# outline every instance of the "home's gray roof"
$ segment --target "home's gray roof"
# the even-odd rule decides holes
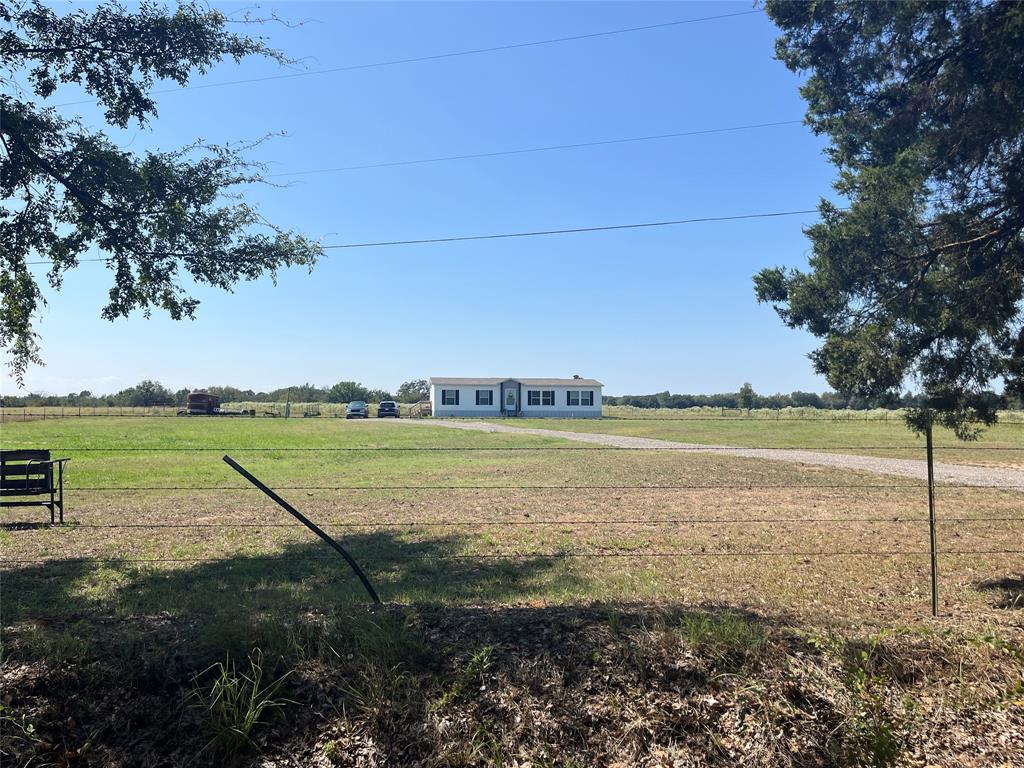
[[[487,386],[495,386],[507,381],[517,382],[526,386],[569,386],[592,387],[603,387],[602,383],[594,379],[578,378],[512,378],[508,377],[500,378],[467,378],[445,377],[430,377],[430,383],[437,385],[468,386],[476,385]]]

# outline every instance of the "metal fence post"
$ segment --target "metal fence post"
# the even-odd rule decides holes
[[[934,482],[933,437],[932,419],[930,415],[926,427],[926,441],[928,488],[929,527],[930,543],[931,598],[931,609],[933,618],[938,615],[938,587],[936,526],[934,498],[935,487]]]
[[[222,460],[244,477],[323,540],[340,554],[352,569],[373,601],[380,605],[381,601],[378,594],[359,565],[341,545],[271,489],[246,470],[229,456],[225,455]]]

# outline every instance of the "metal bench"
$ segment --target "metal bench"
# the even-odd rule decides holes
[[[0,450],[0,507],[29,506],[40,506],[50,508],[51,524],[56,522],[55,517],[59,512],[59,522],[64,523],[63,478],[64,464],[71,459],[67,458],[51,459],[49,450]],[[41,499],[17,498],[13,500],[6,500],[10,497],[32,497],[35,496],[48,496],[49,500]]]

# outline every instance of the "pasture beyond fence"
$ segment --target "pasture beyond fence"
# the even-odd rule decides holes
[[[147,406],[0,406],[0,422],[19,422],[68,418],[97,417],[154,417],[177,416],[185,409],[185,405],[166,404]],[[283,418],[287,411],[290,418],[343,418],[347,407],[346,403],[274,403],[247,401],[221,403],[221,409],[235,411],[253,411],[257,417]],[[408,416],[413,404],[400,404],[401,415]],[[376,405],[371,405],[371,415],[376,416]]]
[[[389,601],[447,598],[481,601],[606,599],[622,595],[748,602],[781,601],[788,609],[869,611],[888,604],[892,613],[928,614],[932,566],[938,569],[939,610],[983,610],[986,585],[1005,584],[1012,603],[1023,554],[1024,483],[981,488],[966,484],[939,484],[931,506],[927,481],[680,450],[628,449],[566,443],[558,438],[470,433],[423,424],[408,426],[307,421],[284,430],[275,420],[163,419],[145,422],[85,421],[73,437],[57,423],[32,423],[7,430],[5,447],[42,444],[71,457],[67,490],[69,524],[62,528],[4,519],[8,529],[3,566],[10,596],[41,574],[68,567],[81,576],[113,569],[138,569],[227,568],[231,578],[329,579],[332,599],[359,600],[358,587],[324,546],[310,546],[299,523],[285,519],[273,505],[262,504],[219,460],[227,452],[344,544]],[[1024,468],[1024,428],[1006,426],[1002,444],[973,446],[971,456]],[[883,447],[877,437],[847,442],[844,450],[862,453],[873,449],[924,460],[924,452],[905,430]],[[958,461],[962,453],[956,444],[933,446],[941,461]],[[782,421],[764,429],[791,429]]]
[[[899,423],[903,421],[903,411],[886,409],[843,410],[796,407],[777,409],[741,409],[710,407],[698,407],[682,409],[648,408],[620,405],[613,406],[605,405],[603,409],[604,418],[618,420],[716,419],[784,421],[792,420],[859,421],[877,421]],[[65,418],[94,417],[146,417],[175,416],[186,406],[173,404],[145,406],[0,406],[0,423]],[[222,402],[224,410],[253,410],[258,417],[283,417],[289,404],[291,418],[344,418],[347,404],[315,402],[273,403],[254,401]],[[1018,410],[1000,411],[999,420],[1003,423],[1024,423],[1024,411]],[[401,416],[408,416],[413,405],[402,403],[400,409]],[[371,416],[376,414],[375,405],[371,403]]]

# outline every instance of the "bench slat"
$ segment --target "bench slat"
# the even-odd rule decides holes
[[[30,466],[26,465],[0,465],[0,482],[15,481],[19,478],[23,479],[27,477],[44,478],[49,478],[53,475],[52,468],[48,465],[34,465]]]
[[[0,463],[15,462],[25,462],[31,460],[50,460],[50,451],[37,449],[9,449],[7,450],[0,450]]]
[[[7,496],[11,496],[18,493],[25,493],[36,494],[44,490],[49,493],[54,484],[47,479],[32,479],[27,482],[23,480],[0,482],[0,494]]]

